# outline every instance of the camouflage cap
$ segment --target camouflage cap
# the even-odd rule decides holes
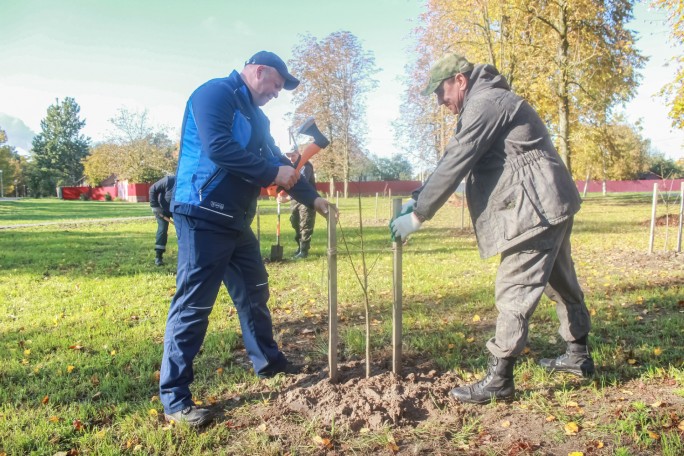
[[[429,80],[426,88],[420,94],[424,96],[428,96],[436,91],[441,82],[457,74],[472,71],[474,67],[464,56],[456,53],[449,53],[440,58],[431,68],[429,75]]]

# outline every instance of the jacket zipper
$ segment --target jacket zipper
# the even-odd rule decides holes
[[[203,186],[198,190],[199,197],[200,203],[203,199],[203,191],[217,178],[221,171],[220,167]]]

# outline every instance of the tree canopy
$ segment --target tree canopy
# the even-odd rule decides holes
[[[632,15],[632,0],[618,0],[607,2],[592,0],[569,1],[565,0],[469,0],[458,2],[443,0],[429,0],[416,30],[417,42],[414,61],[407,66],[407,83],[402,106],[402,118],[395,123],[401,147],[411,154],[436,162],[450,136],[456,120],[437,107],[433,97],[429,100],[422,100],[416,95],[425,83],[430,65],[447,51],[458,51],[475,63],[492,63],[507,78],[514,91],[528,100],[537,110],[547,125],[567,166],[572,170],[572,128],[582,124],[606,124],[611,122],[614,108],[632,97],[638,82],[638,71],[645,61],[634,46],[634,34],[626,26]]]
[[[670,107],[669,116],[672,121],[673,126],[679,129],[684,129],[684,55],[680,55],[675,58],[677,70],[674,80],[669,83],[662,89],[661,94],[664,95]],[[652,4],[666,11],[668,15],[668,21],[671,27],[670,37],[673,42],[677,44],[684,42],[684,0],[653,0]]]
[[[365,155],[364,145],[366,132],[365,109],[365,96],[378,85],[373,75],[378,71],[373,54],[365,50],[357,37],[348,31],[337,31],[320,40],[309,34],[302,36],[300,41],[293,50],[293,57],[288,63],[292,69],[304,82],[294,91],[293,96],[296,107],[293,117],[296,126],[309,116],[313,116],[320,129],[331,141],[330,145],[314,158],[317,173],[323,179],[333,178],[347,183],[356,173],[353,168],[356,163],[361,163],[360,157]]]
[[[177,146],[168,136],[165,130],[151,125],[147,116],[147,111],[133,112],[122,107],[110,121],[115,128],[107,141],[96,145],[90,155],[83,162],[87,179],[91,185],[98,185],[113,174],[120,180],[126,180],[134,182],[154,182],[164,176],[175,172],[177,161]]]
[[[32,165],[30,178],[32,188],[37,196],[55,195],[56,186],[74,185],[83,177],[83,166],[81,162],[89,153],[90,138],[81,134],[81,130],[85,125],[85,121],[80,118],[80,107],[73,98],[66,97],[63,102],[57,101],[47,108],[47,115],[41,122],[41,131],[33,140],[31,152]]]

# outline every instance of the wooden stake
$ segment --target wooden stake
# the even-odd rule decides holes
[[[658,184],[654,183],[653,189],[652,210],[652,214],[650,230],[649,249],[649,254],[653,253],[654,246],[654,242],[656,219],[657,200],[658,188]]]
[[[395,239],[392,244],[393,252],[393,294],[392,349],[393,356],[392,367],[393,373],[397,375],[401,375],[402,341],[402,246],[403,248],[402,239]],[[395,219],[400,214],[402,205],[402,198],[395,198],[393,201],[393,214]]]
[[[684,182],[681,182],[680,199],[679,221],[678,225],[677,252],[682,252],[682,234],[684,215]]]
[[[328,290],[329,334],[329,351],[328,355],[329,371],[329,377],[332,382],[336,382],[338,373],[337,370],[338,328],[337,305],[337,249],[336,226],[337,221],[335,216],[336,210],[336,206],[331,204],[329,210],[327,231],[328,237],[328,247],[327,251],[328,267]]]
[[[376,192],[375,205],[375,217],[376,223],[378,220],[378,192]]]

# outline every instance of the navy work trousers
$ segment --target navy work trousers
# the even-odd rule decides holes
[[[176,214],[174,218],[178,241],[177,289],[169,310],[164,340],[164,351],[160,373],[160,397],[166,413],[174,413],[193,404],[189,386],[193,380],[193,362],[203,342],[207,330],[209,317],[222,282],[225,284],[237,310],[243,336],[244,345],[257,375],[268,376],[283,370],[287,361],[274,340],[270,313],[267,304],[269,297],[268,276],[262,260],[259,245],[252,231],[248,228],[241,232],[225,229],[215,224],[198,219]]]

